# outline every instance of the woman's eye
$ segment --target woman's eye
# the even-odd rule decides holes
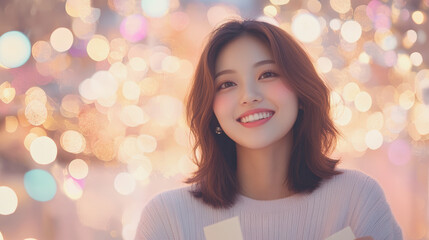
[[[219,90],[222,89],[229,88],[227,87],[233,86],[233,84],[235,83],[231,82],[227,81],[229,82],[225,82],[221,84],[218,88]]]
[[[260,76],[260,80],[262,78],[266,78],[273,77],[277,76],[277,74],[273,72],[271,72],[267,71],[269,72],[265,72]]]

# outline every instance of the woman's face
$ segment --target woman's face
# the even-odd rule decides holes
[[[213,110],[224,132],[237,144],[246,148],[257,149],[267,147],[291,134],[298,112],[298,99],[296,95],[288,86],[285,79],[268,48],[258,39],[252,36],[244,35],[227,44],[220,52],[216,60],[215,73],[215,96],[213,106]]]

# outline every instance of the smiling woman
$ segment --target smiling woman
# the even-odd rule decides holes
[[[213,32],[201,56],[187,100],[187,115],[190,129],[195,139],[193,148],[195,161],[198,168],[186,181],[190,186],[161,193],[152,199],[144,208],[135,239],[220,239],[324,239],[338,232],[349,231],[352,237],[372,237],[376,239],[402,239],[402,233],[386,201],[383,191],[375,180],[358,171],[337,168],[338,160],[331,159],[329,155],[335,144],[338,133],[329,115],[329,89],[317,73],[307,54],[289,34],[277,27],[264,22],[247,20],[227,22]],[[238,220],[238,224],[222,224],[224,220]]]

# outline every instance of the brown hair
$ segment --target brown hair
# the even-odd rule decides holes
[[[330,105],[329,100],[329,89],[317,73],[308,55],[294,38],[280,28],[270,24],[253,20],[233,20],[222,25],[212,32],[208,42],[203,51],[196,69],[191,89],[187,98],[186,114],[191,133],[195,139],[193,150],[194,162],[198,168],[190,178],[186,179],[184,183],[194,183],[196,188],[190,191],[194,197],[202,199],[205,203],[217,208],[228,208],[234,205],[239,188],[236,172],[237,164],[235,142],[225,134],[217,135],[214,130],[219,124],[213,110],[213,103],[215,92],[214,80],[216,59],[219,53],[225,45],[243,34],[247,34],[258,38],[270,49],[276,63],[280,68],[289,85],[297,95],[301,107],[292,131],[294,140],[286,182],[288,188],[296,193],[305,192],[311,192],[320,186],[321,180],[330,178],[340,172],[334,169],[339,160],[332,159],[327,156],[335,146],[338,132],[329,116]]]

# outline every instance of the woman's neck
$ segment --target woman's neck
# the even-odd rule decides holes
[[[269,146],[262,149],[252,149],[246,148],[237,144],[237,175],[240,187],[240,193],[247,197],[259,200],[271,200],[288,197],[293,194],[284,183],[287,176],[287,170],[289,163],[293,138],[291,133],[285,136],[285,137]]]

